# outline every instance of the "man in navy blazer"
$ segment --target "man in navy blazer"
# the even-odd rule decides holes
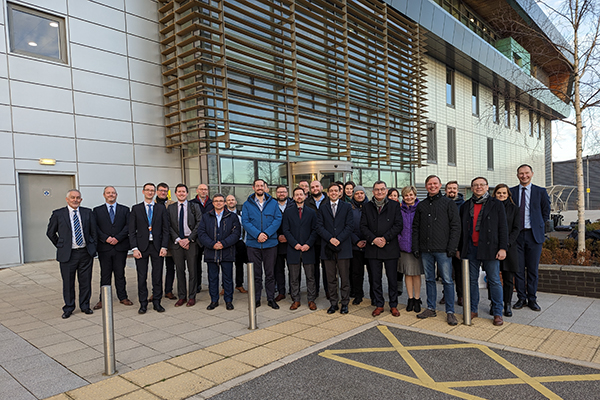
[[[534,311],[540,311],[541,307],[537,303],[538,269],[543,243],[545,239],[545,223],[550,217],[550,201],[547,191],[543,188],[532,184],[533,171],[531,165],[523,164],[517,168],[517,176],[521,184],[511,188],[512,198],[520,210],[521,224],[521,230],[516,242],[519,258],[519,270],[515,275],[515,283],[518,299],[512,308],[520,309],[527,305]]]
[[[315,253],[314,244],[317,238],[316,225],[317,215],[315,211],[310,208],[305,206],[306,195],[301,187],[296,187],[293,192],[294,205],[287,207],[283,214],[282,230],[287,242],[287,258],[289,273],[290,291],[293,302],[289,310],[295,310],[301,305],[300,300],[301,299],[300,292],[301,272],[300,265],[302,263],[306,275],[307,297],[309,309],[316,310],[316,284],[314,274]]]
[[[156,186],[151,183],[146,183],[143,188],[144,201],[133,206],[131,210],[129,224],[129,238],[136,264],[138,285],[138,295],[140,306],[138,313],[145,314],[147,310],[148,296],[147,280],[149,259],[152,259],[152,300],[154,309],[159,312],[166,311],[160,304],[162,293],[163,260],[167,253],[169,234],[168,214],[164,205],[153,202]]]
[[[128,224],[130,212],[129,207],[116,203],[117,197],[117,190],[112,186],[106,186],[103,193],[106,203],[95,207],[93,211],[96,222],[98,241],[97,246],[101,277],[100,286],[111,285],[111,278],[114,273],[117,297],[121,303],[128,306],[133,304],[127,297],[125,271],[127,254],[130,248]],[[102,308],[102,298],[93,308],[96,310]]]
[[[75,308],[75,275],[77,274],[79,286],[79,303],[81,311],[87,314],[93,314],[90,304],[93,257],[96,253],[96,244],[97,240],[95,219],[91,209],[79,206],[82,200],[80,191],[71,188],[66,196],[67,206],[53,211],[47,227],[47,236],[57,249],[57,260],[60,264],[60,269],[63,282],[63,294],[64,302],[62,319],[70,317]]]
[[[341,300],[341,306],[340,313],[347,314],[350,294],[350,261],[353,257],[351,237],[353,230],[353,213],[350,204],[340,200],[343,193],[337,183],[331,183],[328,189],[328,198],[321,203],[317,213],[317,231],[321,239],[321,258],[324,264],[330,298],[330,306],[326,313],[331,314],[338,310],[338,286],[341,286],[340,294]],[[338,274],[341,282],[338,284]]]

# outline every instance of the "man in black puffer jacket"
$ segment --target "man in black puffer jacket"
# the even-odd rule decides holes
[[[454,312],[454,284],[452,278],[452,257],[456,254],[461,231],[459,214],[454,202],[440,193],[441,182],[438,176],[431,175],[426,178],[425,185],[428,193],[427,197],[418,204],[413,222],[412,245],[413,254],[418,258],[421,256],[425,272],[427,300],[427,309],[417,316],[421,318],[435,317],[437,291],[435,279],[435,266],[436,262],[441,275],[446,296],[446,303],[447,323],[455,326],[457,322]]]

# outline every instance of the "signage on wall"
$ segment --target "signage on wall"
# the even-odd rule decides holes
[[[46,197],[51,197],[51,190],[49,189],[43,189],[43,196]]]

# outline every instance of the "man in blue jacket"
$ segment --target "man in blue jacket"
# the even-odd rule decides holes
[[[256,308],[261,305],[262,282],[263,270],[265,275],[265,289],[269,306],[275,309],[280,309],[274,299],[275,285],[274,271],[277,254],[277,231],[282,221],[282,214],[275,199],[265,193],[265,181],[261,179],[256,179],[253,184],[254,194],[249,196],[242,209],[242,223],[247,235],[246,243],[248,254],[248,260],[254,264],[254,269],[256,293]]]

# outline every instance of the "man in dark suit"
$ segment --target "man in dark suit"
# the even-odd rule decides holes
[[[72,188],[66,195],[67,207],[54,210],[50,218],[47,230],[47,236],[57,249],[57,260],[60,264],[60,269],[63,282],[63,294],[64,302],[62,319],[70,317],[75,308],[75,275],[77,274],[79,286],[79,303],[81,311],[87,314],[93,314],[90,304],[93,257],[96,252],[96,244],[97,240],[95,219],[91,209],[79,206],[82,200],[80,191]]]
[[[309,309],[316,310],[316,285],[314,277],[314,263],[315,259],[314,248],[314,244],[317,239],[316,224],[317,215],[313,210],[305,206],[306,196],[302,187],[296,187],[293,192],[293,197],[295,204],[285,210],[283,216],[282,227],[287,243],[287,257],[289,273],[289,280],[291,297],[293,302],[289,310],[295,310],[301,305],[300,300],[300,290],[301,274],[300,263],[302,263],[306,277],[307,297]]]
[[[278,243],[277,256],[275,266],[275,278],[278,294],[278,296],[274,298],[277,303],[285,298],[286,290],[285,275],[287,247],[286,239],[284,234],[282,224],[277,232]],[[294,206],[294,201],[288,197],[288,188],[284,185],[278,185],[276,188],[276,197],[279,209],[281,210],[282,216],[286,209]]]
[[[198,204],[187,201],[188,189],[186,185],[179,183],[174,190],[178,201],[171,204],[167,208],[169,215],[170,236],[169,247],[171,250],[176,267],[178,300],[175,305],[176,308],[184,304],[188,307],[195,305],[196,299],[197,282],[196,267],[198,229],[202,215]],[[186,262],[189,276],[189,289],[186,291]]]
[[[164,282],[164,297],[175,301],[178,297],[173,294],[173,286],[175,278],[175,262],[170,250],[170,248],[167,249],[167,254],[164,258],[164,267],[165,271]],[[155,203],[164,205],[166,209],[172,204],[176,202],[169,199],[169,188],[168,183],[162,182],[156,185],[156,192]]]
[[[340,295],[341,299],[341,306],[340,313],[347,314],[350,294],[350,261],[352,257],[352,247],[351,236],[353,229],[353,216],[350,204],[339,200],[343,193],[337,183],[331,183],[328,189],[328,200],[322,203],[317,214],[317,221],[316,228],[321,240],[321,259],[324,263],[328,286],[330,306],[326,313],[331,314],[338,310],[338,287],[341,283]],[[341,282],[338,284],[338,274]]]
[[[129,207],[116,203],[117,195],[116,189],[112,186],[106,186],[103,193],[106,203],[95,207],[93,211],[96,222],[96,226],[98,238],[98,242],[97,249],[101,272],[101,287],[105,285],[111,285],[111,278],[114,273],[117,297],[122,304],[130,306],[134,304],[128,298],[126,288],[125,268],[128,250],[130,249],[128,224],[130,211]],[[94,310],[102,309],[102,299],[100,296],[100,301],[94,306]]]
[[[518,310],[527,305],[534,311],[541,311],[541,307],[537,303],[538,269],[543,243],[545,239],[545,223],[550,217],[550,201],[546,189],[532,184],[533,171],[531,165],[523,164],[517,168],[517,176],[521,184],[511,188],[512,198],[520,209],[521,231],[517,240],[517,246],[519,257],[519,270],[515,275],[515,280],[518,299],[513,308]]]
[[[310,191],[307,195],[305,205],[317,212],[321,204],[328,199],[327,195],[323,191],[323,187],[320,181],[316,180],[310,183]],[[318,298],[319,294],[321,271],[323,276],[322,280],[327,299],[329,299],[329,296],[327,282],[325,267],[320,258],[321,252],[321,241],[317,240],[315,244],[315,264],[314,266],[315,270],[314,274],[316,286],[317,296]]]
[[[373,294],[375,298],[375,308],[371,314],[376,317],[383,312],[384,300],[382,289],[382,273],[384,265],[387,277],[390,312],[397,318],[400,314],[397,308],[398,300],[398,291],[397,268],[400,252],[398,237],[403,227],[403,220],[399,202],[388,200],[386,183],[382,181],[376,181],[373,187],[373,199],[364,205],[361,220],[361,232],[366,239],[365,256],[368,260],[372,276],[373,288]]]
[[[156,203],[153,200],[156,189],[155,185],[151,183],[146,183],[143,188],[144,201],[133,206],[130,214],[129,227],[129,237],[136,263],[138,286],[138,295],[140,303],[139,314],[145,314],[147,310],[148,296],[147,280],[149,259],[152,259],[152,292],[154,309],[159,312],[164,312],[165,310],[160,303],[162,296],[163,259],[166,255],[169,238],[169,228],[167,211],[164,205]]]
[[[214,209],[212,202],[209,196],[209,187],[205,184],[199,184],[196,190],[197,196],[190,201],[198,204],[202,213],[205,214]],[[199,245],[197,257],[197,270],[196,274],[197,278],[197,293],[201,292],[202,274],[202,261],[203,247]]]

